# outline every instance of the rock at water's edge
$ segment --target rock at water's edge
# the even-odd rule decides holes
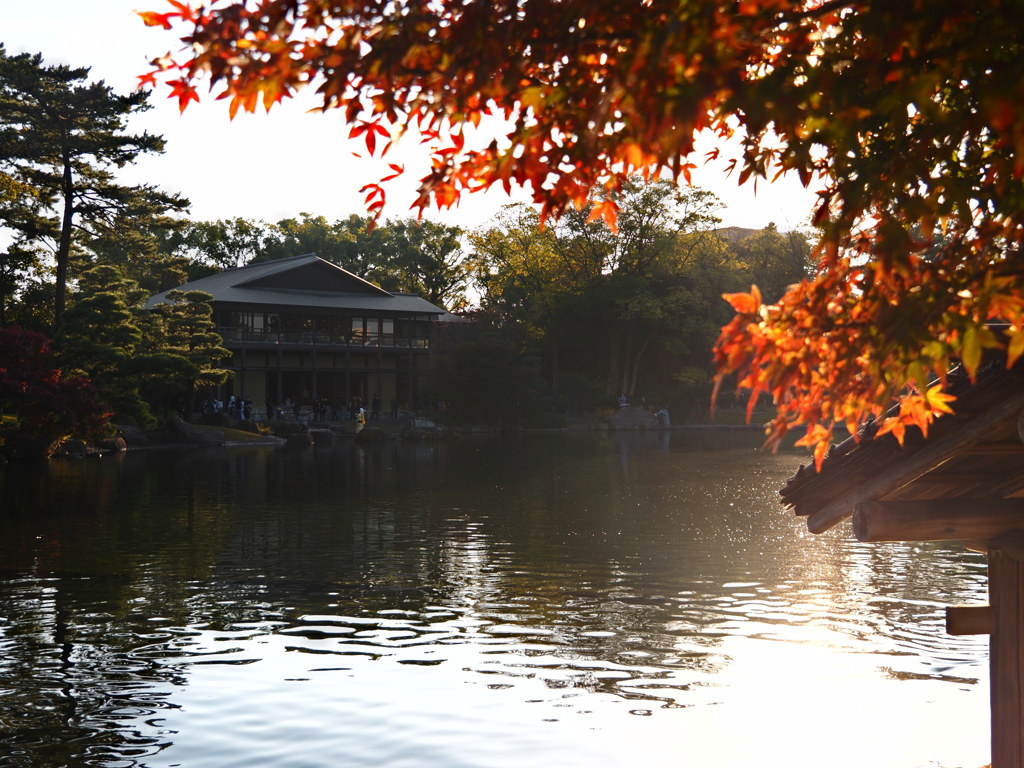
[[[151,444],[149,437],[141,430],[136,427],[129,425],[115,425],[118,431],[118,436],[122,439],[127,447],[131,448],[146,447]]]
[[[632,406],[620,408],[620,409],[609,418],[609,425],[612,430],[650,429],[657,428],[659,424],[658,417],[643,408]]]
[[[199,429],[183,421],[177,417],[173,417],[167,421],[167,431],[174,442],[206,446],[222,446],[226,440],[222,432],[216,431]]]
[[[125,451],[127,447],[126,440],[123,438],[118,436],[104,439],[97,441],[97,447],[111,451]]]

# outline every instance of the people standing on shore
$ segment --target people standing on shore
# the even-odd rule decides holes
[[[662,406],[660,410],[655,414],[658,419],[659,426],[663,426],[666,427],[671,426],[670,421],[669,414],[666,406]]]

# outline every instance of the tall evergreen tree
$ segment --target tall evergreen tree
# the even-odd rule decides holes
[[[131,369],[144,336],[139,322],[144,318],[136,308],[143,298],[135,284],[125,279],[118,268],[110,265],[99,265],[82,274],[80,290],[64,315],[53,344],[62,369],[74,375],[84,375],[96,388],[100,399],[113,410],[116,416],[127,416],[143,427],[153,426],[148,408],[140,396],[137,376],[132,375]]]
[[[190,226],[186,220],[161,217],[151,219],[128,219],[120,216],[110,232],[90,241],[88,249],[94,264],[116,266],[123,274],[124,278],[136,283],[147,297],[218,271],[214,267],[193,261],[177,250],[181,230]]]
[[[23,242],[14,242],[8,246],[6,250],[0,254],[0,329],[19,323],[11,322],[15,303],[24,297],[31,276],[39,273],[42,268],[42,253]]]
[[[65,308],[73,242],[77,235],[96,237],[109,231],[126,218],[149,217],[171,210],[184,210],[189,203],[179,196],[162,193],[151,185],[126,186],[116,182],[113,172],[133,162],[140,154],[163,152],[163,138],[147,133],[127,134],[126,121],[132,115],[148,109],[147,92],[139,91],[120,96],[102,82],[86,83],[89,69],[44,65],[41,54],[9,56],[0,45],[0,174],[34,191],[31,195],[0,197],[0,222],[29,240],[44,240],[51,246],[56,264],[55,275],[54,322],[58,323]]]

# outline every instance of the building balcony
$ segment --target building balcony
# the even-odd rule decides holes
[[[249,346],[280,346],[314,348],[363,349],[367,348],[414,349],[424,350],[429,348],[429,339],[424,337],[408,338],[385,334],[343,335],[320,334],[309,331],[278,331],[256,330],[234,327],[218,327],[217,332],[223,338],[224,344],[230,347]]]

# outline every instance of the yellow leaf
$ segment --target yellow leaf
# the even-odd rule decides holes
[[[936,384],[927,390],[925,394],[925,400],[929,407],[933,412],[938,411],[943,413],[952,414],[953,410],[948,404],[956,400],[956,396],[943,392],[941,384]]]
[[[541,113],[544,102],[542,91],[540,87],[534,86],[523,89],[519,96],[519,100],[522,106],[531,109],[536,113]]]
[[[961,359],[969,376],[973,380],[982,358],[982,348],[981,341],[978,336],[977,329],[973,326],[969,326],[964,333],[960,353]]]

